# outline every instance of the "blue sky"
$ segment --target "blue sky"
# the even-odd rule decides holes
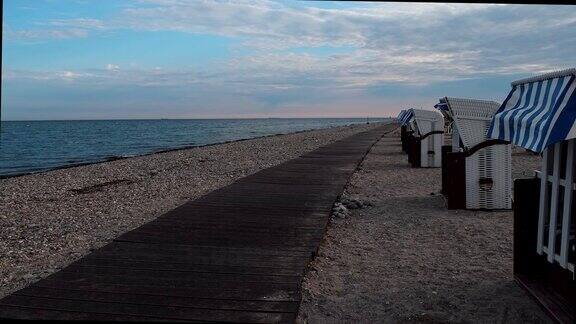
[[[245,0],[5,0],[4,4],[2,94],[3,119],[47,119],[182,118],[320,117],[389,116],[407,107],[431,108],[442,95],[501,100],[508,94],[510,80],[576,65],[576,6],[558,6],[407,3],[387,3]]]

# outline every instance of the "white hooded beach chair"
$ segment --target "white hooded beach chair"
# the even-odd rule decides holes
[[[409,160],[413,167],[441,167],[441,148],[443,143],[444,123],[442,115],[436,111],[417,109],[413,109],[412,127],[414,131],[415,140],[412,143],[409,155]]]
[[[491,101],[445,97],[441,99],[439,104],[434,106],[442,110],[444,116],[449,119],[452,127],[452,145],[444,156],[443,167],[443,191],[448,199],[448,208],[484,209],[488,210],[499,209],[511,209],[512,192],[511,167],[511,145],[507,142],[496,140],[488,140],[487,134],[492,118],[501,105],[497,102]]]
[[[575,170],[576,112],[576,69],[569,69],[512,82],[512,89],[493,120],[488,134],[490,138],[509,141],[516,145],[538,153],[543,153],[542,168],[534,179],[517,179],[514,183],[514,274],[519,283],[531,293],[536,296],[538,301],[558,320],[573,324],[576,320],[576,278],[575,274],[576,254],[576,224],[574,202],[576,185],[574,174]]]

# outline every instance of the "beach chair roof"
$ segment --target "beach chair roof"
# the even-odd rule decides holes
[[[500,103],[493,101],[448,97],[440,98],[440,103],[434,106],[444,112],[445,116],[453,121],[453,127],[456,127],[461,140],[465,148],[471,148],[478,144],[486,141],[488,130],[494,115],[500,107]],[[436,107],[441,106],[441,108]]]
[[[412,120],[414,116],[413,111],[413,109],[409,108],[411,109],[403,110],[398,117],[398,120],[401,125],[405,125],[409,124]]]
[[[413,114],[416,121],[420,121],[418,120],[425,121],[438,122],[438,121],[442,122],[443,118],[441,114],[435,111],[430,110],[418,109],[412,109]]]
[[[433,131],[444,130],[444,120],[442,115],[436,111],[419,109],[413,109],[414,121],[416,125],[419,135],[423,135],[429,132]]]
[[[512,82],[512,88],[506,99],[493,118],[488,134],[489,138],[509,141],[514,144],[536,152],[541,152],[550,145],[566,140],[576,138],[576,68],[569,69],[545,74]]]
[[[406,110],[401,110],[396,118],[399,123],[401,121],[403,116],[406,114]]]

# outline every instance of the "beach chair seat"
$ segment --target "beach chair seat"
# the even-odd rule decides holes
[[[576,208],[574,208],[576,183],[574,174],[576,166],[575,156],[576,138],[576,69],[568,69],[512,82],[512,89],[493,119],[488,134],[492,139],[509,141],[516,145],[537,153],[543,153],[541,170],[532,179],[515,179],[514,184],[514,276],[523,288],[536,297],[537,301],[559,322],[576,323],[576,277],[575,272],[576,258],[575,254]]]
[[[440,110],[452,128],[452,142],[450,146],[444,146],[442,177],[442,192],[446,195],[449,209],[483,209],[487,210],[500,209],[511,209],[512,194],[511,171],[511,146],[508,142],[488,139],[487,132],[493,116],[500,107],[499,103],[492,101],[444,97],[435,107]]]

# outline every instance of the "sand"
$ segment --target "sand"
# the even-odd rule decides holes
[[[0,180],[0,298],[28,284],[55,272],[123,233],[137,227],[190,200],[229,184],[242,177],[297,157],[302,154],[337,140],[382,124],[373,123],[369,125],[359,125],[281,135],[150,155]]]
[[[512,262],[513,212],[448,211],[444,199],[439,193],[441,186],[441,169],[413,169],[408,166],[406,154],[401,153],[398,131],[385,137],[375,145],[349,183],[344,197],[368,204],[362,208],[349,210],[346,216],[333,218],[317,257],[310,266],[304,281],[303,300],[298,318],[301,323],[367,322],[434,323],[546,323],[550,321],[533,300],[513,281]],[[516,148],[513,154],[514,178],[531,176],[540,163],[540,157]]]

